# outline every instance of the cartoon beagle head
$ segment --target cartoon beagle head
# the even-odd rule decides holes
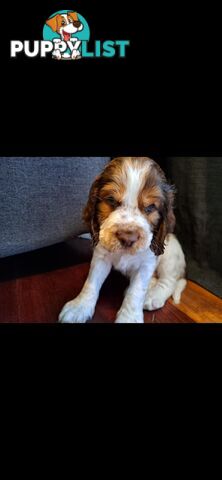
[[[51,18],[46,21],[46,24],[55,32],[56,32],[61,35],[62,40],[66,41],[66,42],[70,40],[72,34],[82,30],[84,28],[83,27],[82,23],[78,20],[78,16],[76,12],[72,11],[73,12],[67,12],[67,14],[57,14]]]

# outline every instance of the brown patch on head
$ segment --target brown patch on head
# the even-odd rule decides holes
[[[57,15],[57,32],[60,33],[61,26],[62,27],[64,27],[68,25],[68,24],[65,17],[61,15]]]
[[[76,28],[79,28],[81,24],[81,23],[78,18],[78,14],[77,13],[73,11],[74,12],[68,12],[68,14],[67,14],[69,19],[73,21],[72,22]]]
[[[117,204],[121,204],[123,197],[125,189],[125,187],[123,183],[122,184],[120,179],[119,184],[115,182],[109,181],[107,184],[103,185],[100,191],[100,195],[101,199],[107,201],[112,198],[114,200],[113,205]]]
[[[118,207],[121,202],[123,194],[125,190],[124,181],[125,180],[123,166],[123,159],[115,159],[108,163],[101,175],[96,178],[90,190],[88,201],[83,214],[83,218],[90,228],[93,237],[94,243],[98,243],[99,229],[101,224],[109,215],[114,209]]]
[[[46,23],[54,32],[56,32],[60,33],[60,29],[61,27],[65,27],[68,24],[65,17],[63,15],[59,14],[58,14],[53,17],[47,20]],[[80,27],[81,23],[78,19],[78,16],[76,12],[69,12],[67,15],[69,21],[72,22],[75,27],[78,28]]]
[[[77,12],[71,11],[73,12],[69,12],[67,13],[68,17],[69,17],[73,20],[71,21],[78,21],[78,16]]]
[[[58,28],[58,21],[59,17],[60,17],[62,16],[58,14],[53,17],[47,20],[46,23],[54,32],[56,32]]]
[[[103,201],[98,203],[98,217],[99,225],[101,225],[108,217],[113,210],[112,206],[107,203],[108,202]]]
[[[106,184],[101,187],[99,195],[98,210],[98,216],[99,224],[101,225],[112,212],[113,211],[121,204],[124,190],[124,188],[122,184],[117,185],[111,181],[110,182]]]

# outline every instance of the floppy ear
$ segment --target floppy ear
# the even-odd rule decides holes
[[[70,16],[71,17],[73,21],[78,21],[78,17],[77,13],[73,11],[74,12],[68,12],[68,16]]]
[[[93,242],[94,244],[98,243],[99,235],[99,224],[96,212],[96,206],[98,202],[99,183],[101,176],[97,176],[90,189],[88,200],[83,212],[83,219],[84,221],[88,226],[92,235]]]
[[[174,230],[176,221],[174,216],[173,207],[175,191],[174,186],[170,186],[169,184],[165,184],[163,188],[164,188],[165,192],[165,199],[163,208],[160,221],[154,231],[154,233],[150,248],[156,256],[163,254],[165,246],[164,244],[165,238],[168,233],[172,233]]]
[[[55,15],[55,16],[47,20],[46,23],[55,33],[57,29],[57,19],[58,15]]]

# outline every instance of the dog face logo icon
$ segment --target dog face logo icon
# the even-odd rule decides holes
[[[89,38],[89,28],[88,24],[84,18],[76,12],[68,10],[61,10],[52,15],[46,20],[43,31],[43,36],[44,40],[49,40],[53,42],[54,46],[52,53],[52,58],[59,60],[68,60],[81,58],[81,44],[83,40],[88,42]]]

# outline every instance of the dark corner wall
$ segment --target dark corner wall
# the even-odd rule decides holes
[[[175,184],[177,190],[175,206],[175,212],[177,220],[176,233],[181,242],[186,255],[188,267],[187,272],[189,278],[199,283],[216,294],[222,297],[222,246],[221,242],[222,236],[222,158],[218,157],[167,157],[164,162],[165,166],[165,172],[168,179]]]

